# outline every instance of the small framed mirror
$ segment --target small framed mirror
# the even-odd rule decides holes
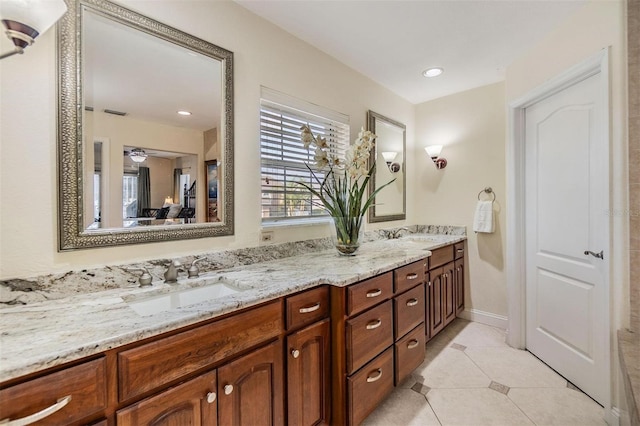
[[[58,24],[58,72],[59,109],[58,132],[59,250],[66,250],[182,239],[230,235],[234,233],[233,182],[233,53],[220,47],[106,0],[65,0],[69,9]]]
[[[375,149],[371,151],[370,163],[375,161],[377,166],[374,175],[370,178],[369,189],[370,194],[379,187],[394,179],[393,183],[382,189],[376,196],[373,205],[369,208],[368,219],[370,223],[406,219],[406,172],[405,168],[406,148],[406,126],[398,122],[373,111],[369,110],[367,114],[367,123],[368,129],[377,135]]]

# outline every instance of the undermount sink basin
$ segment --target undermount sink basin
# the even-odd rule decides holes
[[[176,309],[182,307],[188,306],[222,297],[239,293],[243,290],[232,286],[224,282],[221,282],[201,287],[190,288],[163,294],[146,297],[128,302],[128,305],[137,313],[142,316],[146,316]]]

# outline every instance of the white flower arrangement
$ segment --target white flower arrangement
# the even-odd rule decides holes
[[[359,242],[358,238],[364,215],[373,202],[377,193],[396,179],[389,182],[373,191],[363,203],[363,199],[367,184],[376,167],[375,161],[368,168],[368,163],[371,151],[375,145],[375,140],[377,136],[370,131],[361,129],[356,140],[347,150],[344,161],[332,152],[325,138],[313,134],[308,125],[302,125],[301,130],[301,139],[306,149],[315,148],[314,159],[317,169],[326,171],[321,180],[310,167],[313,177],[320,186],[317,190],[311,185],[299,182],[303,186],[321,201],[320,205],[332,216],[335,224],[339,251],[346,250],[350,254],[357,249]]]

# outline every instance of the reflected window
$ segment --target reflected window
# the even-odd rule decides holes
[[[123,175],[123,196],[122,200],[123,204],[123,219],[129,218],[133,218],[137,217],[137,212],[138,176],[136,175]]]

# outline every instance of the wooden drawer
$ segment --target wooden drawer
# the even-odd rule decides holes
[[[394,272],[394,289],[396,294],[400,293],[415,286],[419,283],[423,283],[425,278],[425,260],[421,260],[397,269]]]
[[[347,287],[347,310],[346,314],[349,316],[362,311],[391,297],[393,293],[393,273],[389,272]]]
[[[119,400],[123,401],[171,382],[179,378],[229,357],[234,354],[257,345],[279,335],[283,329],[282,303],[277,301],[212,323],[118,353],[119,391]]]
[[[38,423],[38,425],[59,425],[73,423],[105,409],[107,405],[106,362],[103,357],[13,386],[0,390],[0,419],[16,420],[30,415],[55,405],[67,396],[71,397],[67,404]]]
[[[465,243],[463,242],[459,242],[454,245],[454,258],[456,259],[460,259],[464,257],[465,251]]]
[[[349,424],[354,425],[359,425],[378,405],[392,390],[394,381],[393,352],[393,348],[390,348],[362,368],[361,372],[347,378],[348,398]]]
[[[217,398],[216,370],[214,370],[139,402],[116,412],[118,426],[129,426],[159,424],[198,424],[194,420],[198,419],[202,425],[215,425],[217,421],[217,404],[213,398]],[[161,417],[163,422],[154,423]]]
[[[444,247],[439,248],[432,251],[432,255],[430,257],[430,267],[429,265],[430,270],[446,264],[454,260],[453,253],[454,253],[453,249],[453,245],[449,245]]]
[[[347,375],[357,370],[393,343],[392,304],[390,300],[378,306],[362,313],[346,322]]]
[[[399,339],[418,325],[425,321],[425,286],[422,284],[394,298],[394,324],[395,338]]]
[[[410,375],[424,360],[426,352],[425,343],[426,345],[425,328],[424,322],[418,327],[417,327],[395,344],[395,374],[396,386]]]
[[[294,295],[286,298],[286,326],[288,330],[300,327],[320,320],[328,316],[329,312],[329,287],[323,286]]]

